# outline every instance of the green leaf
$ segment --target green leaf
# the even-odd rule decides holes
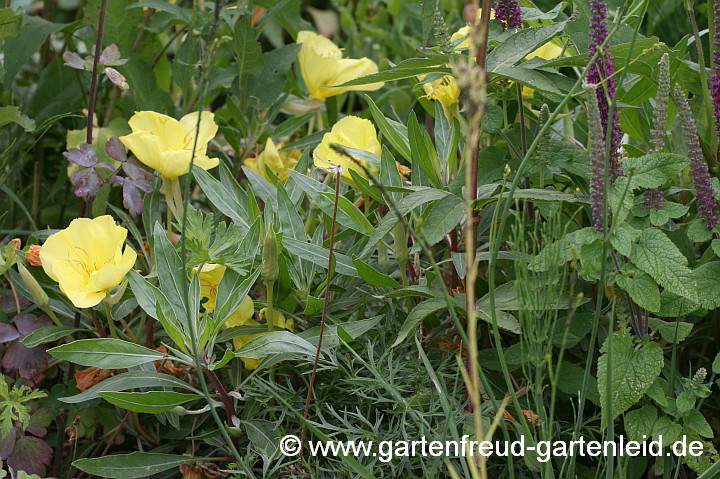
[[[0,108],[0,127],[4,126],[10,123],[15,123],[19,125],[27,132],[31,132],[35,130],[36,126],[35,121],[20,112],[19,108],[15,106],[5,106]],[[2,32],[0,24],[0,33]]]
[[[447,55],[437,55],[430,58],[412,58],[404,60],[389,69],[361,77],[336,86],[353,86],[362,85],[379,82],[383,82],[415,77],[419,75],[424,75],[432,73],[436,73],[446,75],[452,75],[452,69],[446,65],[449,59]]]
[[[544,247],[529,263],[529,268],[534,271],[545,271],[554,266],[561,263],[570,261],[577,258],[583,245],[591,244],[597,240],[601,239],[601,234],[593,227],[588,227],[568,233],[558,240]]]
[[[625,430],[627,434],[627,439],[632,441],[643,442],[652,436],[653,426],[658,417],[657,410],[654,406],[648,405],[638,409],[634,410],[625,415],[624,422]]]
[[[256,39],[256,35],[251,25],[251,19],[249,15],[241,15],[236,21],[233,34],[233,41],[232,46],[235,54],[237,66],[241,74],[255,73],[261,70],[265,66],[265,61],[260,43]]]
[[[156,297],[163,294],[159,289],[152,285],[141,275],[136,270],[131,269],[128,274],[127,278],[132,291],[139,305],[147,314],[156,319],[157,319],[156,304]]]
[[[675,177],[685,168],[689,165],[689,161],[684,156],[670,153],[653,153],[637,158],[626,158],[623,163],[625,168],[631,175],[631,184],[633,188],[639,187],[652,189],[653,188],[659,188],[671,179]]]
[[[338,332],[338,328],[342,329],[352,340],[356,339],[372,329],[385,317],[378,315],[377,317],[336,324],[326,324],[323,333],[322,349],[324,350],[339,346],[341,343]],[[319,326],[317,326],[299,333],[298,335],[309,342],[316,347],[319,337]]]
[[[421,130],[414,111],[411,111],[408,121],[408,137],[411,148],[411,153],[413,160],[413,169],[419,168],[429,178],[431,186],[438,188],[442,188],[443,184],[440,178],[440,172],[435,149],[427,132]]]
[[[401,131],[390,124],[390,122],[375,104],[373,100],[368,95],[364,95],[369,107],[371,113],[381,133],[388,140],[395,150],[401,154],[408,162],[412,163],[413,159],[409,142],[407,135],[403,136]]]
[[[688,267],[687,259],[667,236],[660,230],[653,228],[649,228],[642,231],[632,251],[630,259],[639,269],[646,272],[660,285],[669,291],[696,302],[698,301],[697,284],[692,272]]]
[[[662,416],[658,418],[653,427],[653,440],[658,440],[662,436],[662,443],[663,447],[667,447],[671,445],[679,438],[682,432],[682,426],[673,422],[669,416]]]
[[[540,92],[553,95],[562,96],[567,94],[572,88],[574,84],[573,80],[563,75],[549,71],[533,69],[522,64],[517,66],[499,68],[492,74],[528,86]]]
[[[663,339],[667,341],[671,344],[675,342],[676,332],[677,330],[677,343],[682,342],[690,333],[693,327],[692,323],[679,321],[667,322],[661,319],[651,317],[649,320],[649,326],[654,330],[659,332]]]
[[[114,405],[127,410],[140,413],[157,414],[170,411],[180,405],[193,400],[201,398],[201,396],[196,394],[181,393],[170,391],[125,392],[119,392],[99,391],[97,393],[100,397]]]
[[[174,247],[167,238],[165,231],[159,222],[154,226],[154,251],[156,259],[157,274],[161,289],[171,306],[175,314],[174,316],[183,324],[187,324],[187,317],[184,298],[188,298],[185,288],[186,283],[183,277],[185,273],[184,265]]]
[[[305,241],[307,238],[304,227],[303,221],[295,205],[291,200],[282,184],[278,184],[277,193],[278,215],[284,236],[294,239]]]
[[[657,285],[650,275],[631,266],[625,265],[621,274],[617,276],[617,284],[629,294],[633,301],[641,307],[649,311],[654,312],[659,311],[661,304],[661,298],[659,289]]]
[[[544,189],[538,189],[530,188],[516,191],[513,198],[520,199],[526,199],[536,201],[561,201],[571,203],[583,203],[588,204],[590,203],[589,198],[576,194],[572,194],[564,192]],[[502,193],[495,196],[494,198],[505,198],[506,194]]]
[[[47,326],[35,330],[24,338],[22,339],[21,343],[28,348],[33,348],[40,345],[49,343],[57,340],[78,331],[82,331],[82,328],[75,328],[67,326]]]
[[[311,262],[323,268],[327,268],[328,262],[329,250],[313,244],[295,240],[288,238],[283,238],[283,245],[287,251]],[[337,273],[357,277],[358,273],[350,258],[343,254],[333,251],[333,255],[336,261],[336,269]]]
[[[429,315],[447,307],[447,303],[443,299],[437,298],[430,298],[416,305],[407,316],[399,332],[397,337],[391,346],[394,347],[402,343],[409,335],[414,333],[420,323]]]
[[[716,356],[712,364],[712,370],[713,374],[720,374],[720,351]]]
[[[76,460],[71,464],[77,469],[88,474],[111,479],[138,479],[173,469],[177,469],[180,465],[198,460],[191,456],[138,452],[128,454],[122,454]]]
[[[690,224],[690,225],[687,229],[687,235],[690,240],[697,243],[702,243],[708,240],[712,237],[712,231],[707,229],[707,225],[704,221],[700,220],[696,220]]]
[[[486,70],[489,72],[494,72],[499,69],[512,67],[518,62],[523,59],[530,53],[546,43],[565,28],[567,21],[561,21],[544,26],[532,28],[524,28],[512,35],[489,53],[486,62]]]
[[[698,295],[697,300],[704,308],[711,310],[720,307],[720,281],[717,280],[720,278],[720,262],[714,261],[702,265],[693,271],[693,276],[697,284],[697,291]]]
[[[268,355],[272,354],[291,355],[291,356],[298,355],[314,358],[316,353],[316,347],[301,337],[288,331],[273,331],[261,336],[258,336],[242,347],[234,352],[235,357],[241,357],[257,359],[261,359]]]
[[[17,35],[4,40],[3,50],[4,54],[4,60],[3,64],[5,71],[4,82],[6,90],[11,86],[21,69],[38,50],[45,41],[48,35],[58,32],[67,26],[67,24],[56,23],[52,23],[38,16],[26,16]],[[18,20],[11,20],[12,23]]]
[[[424,0],[422,3],[421,19],[422,31],[422,40],[423,46],[430,46],[432,41],[436,11],[437,0]]]
[[[250,228],[250,222],[248,213],[245,207],[241,204],[236,195],[225,188],[222,183],[215,179],[210,173],[203,169],[194,165],[193,168],[193,175],[210,202],[220,211],[233,220],[235,224],[243,227],[248,231]]]
[[[98,392],[116,392],[139,388],[155,387],[176,388],[181,388],[198,393],[200,392],[180,379],[167,374],[150,371],[131,371],[112,376],[106,379],[85,391],[73,396],[59,398],[60,401],[70,404],[75,404],[98,398]]]
[[[56,358],[66,360],[84,366],[93,366],[105,369],[116,369],[132,367],[158,360],[171,358],[170,356],[139,345],[118,339],[106,338],[86,339],[73,341],[72,343],[64,344],[48,350],[49,354]]]
[[[391,277],[378,271],[368,264],[356,257],[358,256],[353,255],[352,260],[361,278],[369,284],[373,286],[380,287],[400,288],[402,285]]]
[[[628,184],[628,177],[619,177],[614,184],[610,186],[609,204],[609,208],[612,213],[612,224],[621,224],[628,216],[632,208],[634,199],[632,191],[632,186]],[[608,222],[610,225],[610,220]]]
[[[700,436],[708,438],[713,438],[715,435],[711,427],[703,415],[702,412],[696,409],[691,409],[688,413],[687,417],[684,418],[684,425],[688,428],[694,431]]]
[[[663,352],[659,345],[654,342],[647,342],[639,348],[635,348],[630,334],[624,329],[613,333],[605,342],[601,350],[602,354],[598,360],[598,388],[601,400],[602,424],[603,429],[608,423],[637,403],[651,386],[660,373],[664,363]],[[609,395],[612,411],[612,417],[607,417],[610,413],[607,409],[607,399]],[[607,389],[607,382],[608,368],[611,372],[610,392]],[[611,354],[608,354],[609,341],[611,341]]]
[[[354,205],[355,204],[340,194],[338,197],[338,212],[341,211],[354,222],[355,226],[353,230],[358,231],[358,226],[361,230],[360,232],[366,235],[370,235],[373,229],[371,224],[359,209]],[[335,193],[321,192],[322,195],[334,202],[335,198]]]
[[[582,389],[585,371],[584,368],[568,361],[563,361],[561,365],[558,380],[558,388],[573,399],[577,399]],[[598,392],[597,381],[595,377],[590,374],[587,393],[587,399],[596,405],[600,405],[600,397]]]
[[[256,450],[266,457],[273,457],[278,449],[281,436],[280,431],[273,422],[257,419],[246,421],[242,421],[249,439]]]
[[[17,35],[22,24],[23,16],[23,10],[19,8],[18,12],[14,12],[12,8],[9,7],[0,9],[0,39],[2,39]]]

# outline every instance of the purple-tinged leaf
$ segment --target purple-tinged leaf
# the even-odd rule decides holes
[[[46,316],[38,317],[32,314],[21,314],[14,317],[14,322],[17,329],[23,338],[39,328],[52,325],[51,320]]]
[[[144,205],[143,199],[138,189],[129,181],[125,181],[123,188],[123,204],[128,211],[134,216],[142,214]]]
[[[47,433],[47,428],[53,421],[53,414],[46,408],[41,408],[34,411],[31,415],[29,423],[27,426],[25,431],[37,437],[44,437]]]
[[[79,171],[73,174],[71,180],[74,190],[74,194],[79,197],[96,196],[102,183],[102,180],[93,167],[85,170]]]
[[[121,59],[119,50],[116,44],[111,44],[104,49],[101,54],[98,60],[98,63],[104,65],[111,65],[115,66],[120,65],[127,63],[127,59]]]
[[[62,154],[69,161],[84,167],[93,167],[97,162],[97,157],[91,145],[83,141],[78,148],[72,148]]]
[[[15,427],[12,427],[9,434],[5,437],[0,436],[0,460],[5,460],[11,455],[16,441],[17,433]]]
[[[105,169],[111,171],[115,171],[116,169],[113,165],[107,162],[100,162],[95,165],[96,170],[98,168],[100,168]]]
[[[17,371],[21,377],[28,379],[32,378],[38,370],[44,369],[48,363],[48,356],[45,350],[45,346],[38,346],[34,348],[27,348],[18,341],[15,341],[9,346],[4,355],[2,365],[8,372],[13,372]]]
[[[134,156],[131,156],[126,163],[124,163],[122,167],[128,178],[129,178],[134,182],[151,183],[154,178],[154,174],[146,169],[144,167]]]
[[[29,474],[36,474],[41,477],[45,477],[47,469],[51,462],[53,454],[53,450],[44,440],[34,437],[26,436],[18,439],[11,455],[7,460],[7,465],[17,471],[21,470]]]
[[[4,323],[0,323],[0,343],[4,343],[8,342],[13,341],[21,337],[21,335],[16,328],[10,325]]]
[[[113,68],[109,67],[105,67],[104,72],[110,81],[124,91],[129,90],[129,85],[123,75]]]
[[[15,297],[11,294],[6,294],[4,295],[0,295],[0,307],[5,313],[9,313],[16,310],[16,306]],[[19,305],[21,310],[27,308],[31,303],[29,300],[22,296],[18,296]]]
[[[63,52],[64,65],[76,69],[81,70],[85,70],[85,62],[77,53],[69,51]]]
[[[113,159],[120,162],[125,162],[127,158],[125,147],[118,137],[114,136],[109,138],[105,145],[105,149],[108,155]]]

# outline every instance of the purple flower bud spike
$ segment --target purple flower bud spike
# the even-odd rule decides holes
[[[662,151],[664,147],[664,138],[666,132],[667,110],[670,88],[669,58],[667,53],[664,54],[659,63],[658,89],[655,99],[655,106],[653,124],[653,128],[651,131],[651,148],[650,153],[657,153]],[[663,192],[658,189],[652,189],[645,192],[645,197],[644,204],[646,208],[659,210],[663,208],[664,204]]]
[[[523,24],[521,7],[518,0],[499,0],[494,4],[495,18],[501,22],[504,28],[521,28]]]
[[[588,96],[588,120],[589,140],[588,149],[590,150],[591,170],[591,179],[590,183],[591,191],[592,220],[597,231],[601,232],[604,231],[605,195],[605,146],[604,133],[601,127],[601,113],[599,108],[597,96],[594,91],[589,91]]]

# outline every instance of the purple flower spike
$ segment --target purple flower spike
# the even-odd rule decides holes
[[[647,209],[651,209],[658,210],[662,209],[664,205],[664,199],[663,192],[659,189],[649,189],[645,191],[644,198],[644,205]]]
[[[707,164],[704,159],[697,133],[696,125],[689,105],[680,85],[675,86],[675,100],[679,117],[681,121],[686,141],[688,155],[691,163],[691,172],[696,193],[696,199],[698,214],[706,223],[709,231],[718,223],[718,218],[715,210],[716,202]]]
[[[523,24],[521,7],[518,0],[499,0],[494,4],[495,18],[501,22],[504,28],[521,28]]]
[[[587,73],[587,79],[590,84],[600,85],[596,92],[603,136],[607,131],[608,121],[611,120],[611,143],[609,165],[610,178],[613,182],[617,177],[624,175],[620,162],[622,134],[617,116],[617,108],[613,109],[612,116],[609,120],[609,106],[616,94],[616,81],[613,75],[613,57],[610,51],[599,55]],[[590,39],[588,57],[590,60],[606,40],[609,35],[607,17],[608,13],[607,4],[602,0],[591,0],[591,6],[592,16],[590,26]]]
[[[591,179],[590,183],[591,189],[592,220],[597,231],[601,232],[604,231],[605,195],[605,145],[604,134],[601,128],[601,112],[599,108],[597,95],[590,91],[588,95],[588,119],[589,141],[588,149],[590,150],[591,168]]]
[[[712,66],[713,72],[712,76],[711,89],[715,111],[716,123],[716,130],[720,136],[720,31],[716,28],[713,40],[713,46],[719,47],[713,52]],[[716,27],[720,19],[720,2],[716,1],[714,4],[714,14]]]
[[[653,124],[653,128],[651,131],[651,148],[650,153],[658,153],[662,151],[664,147],[664,139],[666,131],[667,111],[670,88],[669,58],[667,53],[664,54],[659,63],[658,89],[655,99],[655,106]],[[646,208],[659,210],[663,208],[664,202],[662,191],[655,189],[645,191],[645,199],[644,204]]]

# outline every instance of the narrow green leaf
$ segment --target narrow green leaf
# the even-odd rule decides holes
[[[63,359],[84,366],[93,366],[105,369],[114,369],[127,368],[144,364],[157,360],[170,358],[170,356],[139,345],[118,339],[106,338],[77,340],[48,350],[49,354],[58,359]]]

